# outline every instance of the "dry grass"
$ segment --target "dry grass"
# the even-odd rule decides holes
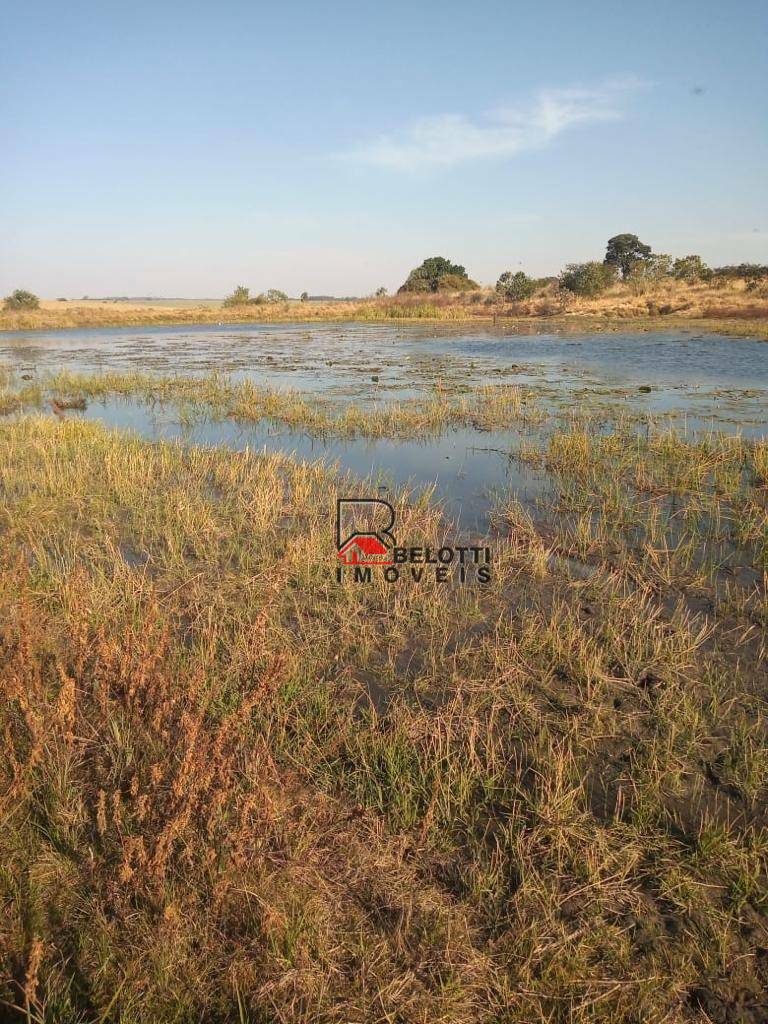
[[[339,302],[288,302],[229,308],[203,303],[186,303],[175,306],[148,303],[44,302],[39,310],[23,312],[0,311],[0,330],[181,324],[190,323],[210,324],[352,320],[357,321],[402,319],[461,320],[512,318],[531,323],[557,321],[569,326],[587,323],[596,329],[610,329],[615,324],[626,326],[628,322],[663,325],[679,320],[703,322],[708,328],[768,337],[768,298],[747,290],[742,281],[721,281],[716,284],[689,284],[669,279],[639,293],[636,287],[619,283],[597,298],[578,298],[548,286],[530,300],[514,303],[502,302],[492,290],[465,294],[407,295]]]
[[[624,319],[640,319],[646,317],[656,317],[685,319],[712,318],[729,318],[768,319],[768,299],[756,299],[754,293],[747,291],[743,281],[721,281],[715,286],[703,283],[691,284],[669,279],[641,292],[629,285],[620,283],[615,285],[602,295],[594,299],[574,298],[568,304],[568,314],[572,316],[588,315]]]
[[[147,444],[90,424],[32,417],[0,426],[0,519],[4,568],[0,590],[0,965],[0,997],[31,1022],[149,1021],[588,1022],[766,1019],[766,856],[765,657],[753,638],[606,567],[579,581],[553,563],[532,521],[518,514],[513,532],[497,539],[493,582],[479,587],[335,583],[330,512],[335,495],[362,486],[284,457]],[[438,543],[446,536],[435,508],[400,494],[398,533],[414,543]]]

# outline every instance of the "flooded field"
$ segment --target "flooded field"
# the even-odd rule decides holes
[[[0,955],[14,970],[0,980],[0,998],[51,1024],[115,1020],[446,1023],[496,1020],[593,1024],[765,1022],[768,985],[768,344],[699,334],[528,334],[461,327],[323,325],[31,333],[0,338],[0,784],[1,800]],[[387,496],[409,565],[341,566],[332,521],[338,496]],[[457,552],[487,548],[487,561],[463,575]],[[424,552],[448,552],[443,567]]]
[[[639,405],[652,412],[690,411],[705,417],[718,413],[728,416],[730,402],[763,398],[768,390],[768,346],[762,341],[696,333],[679,327],[663,333],[543,333],[512,328],[440,324],[323,324],[317,325],[253,324],[198,327],[124,328],[43,332],[21,332],[0,334],[0,360],[11,368],[42,370],[65,368],[84,372],[141,370],[162,373],[228,373],[272,386],[354,395],[372,400],[418,394],[435,385],[473,387],[498,377],[551,388],[553,396],[570,397],[584,389],[608,396],[620,396],[634,406],[633,391],[650,386]]]
[[[135,373],[198,377],[214,374],[331,403],[342,410],[349,402],[371,412],[390,403],[456,397],[490,385],[519,387],[534,398],[540,411],[560,419],[584,415],[610,423],[618,418],[672,426],[688,435],[715,430],[761,438],[768,429],[768,346],[764,342],[675,330],[656,334],[546,334],[459,325],[270,325],[113,329],[8,334],[0,338],[0,365],[34,383],[63,370],[78,374]],[[485,532],[493,493],[511,490],[524,505],[533,505],[547,487],[547,475],[515,459],[521,441],[539,442],[548,429],[539,422],[518,422],[512,430],[453,426],[418,437],[336,437],[266,419],[254,422],[215,417],[186,405],[149,403],[130,396],[101,396],[89,402],[86,410],[68,413],[135,431],[146,438],[294,453],[298,458],[321,459],[364,478],[372,474],[381,490],[399,486],[434,487],[434,497],[462,530]]]

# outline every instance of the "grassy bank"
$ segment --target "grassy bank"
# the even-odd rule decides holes
[[[9,1019],[55,1022],[137,1021],[519,1021],[764,1020],[768,985],[765,666],[768,623],[751,602],[692,606],[691,580],[645,578],[611,548],[618,538],[594,531],[578,573],[569,560],[580,552],[500,498],[492,582],[476,585],[335,582],[331,509],[336,494],[365,493],[365,486],[285,457],[147,444],[87,423],[31,417],[0,425],[0,523],[3,569],[0,591],[0,964],[0,993]],[[647,496],[722,497],[733,515],[765,500],[765,452],[757,446],[684,449],[682,439],[628,448],[571,431],[522,456],[547,463],[575,507],[598,486],[601,507],[610,508],[610,480]],[[397,495],[398,536],[416,545],[456,541],[428,501]],[[657,548],[667,528],[651,537],[625,533],[627,552]],[[761,548],[753,536],[739,550],[750,572],[761,573]],[[716,584],[710,572],[696,593]]]
[[[289,301],[227,308],[209,301],[195,305],[191,302],[174,305],[87,301],[43,302],[40,309],[20,312],[0,311],[0,330],[49,329],[85,327],[153,326],[278,322],[418,320],[519,323],[521,329],[588,329],[592,330],[665,329],[678,323],[704,330],[768,338],[768,299],[761,293],[748,292],[742,282],[722,282],[716,286],[668,281],[641,292],[621,282],[597,298],[580,298],[547,288],[529,300],[510,302],[502,300],[493,291],[483,290],[467,294],[401,295],[388,298],[335,302]]]

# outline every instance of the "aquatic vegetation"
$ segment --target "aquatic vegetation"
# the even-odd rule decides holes
[[[765,441],[749,441],[740,435],[714,432],[690,436],[673,429],[638,429],[637,424],[618,424],[607,434],[600,425],[583,425],[567,431],[553,431],[542,444],[523,443],[517,457],[544,467],[555,477],[551,502],[540,510],[543,520],[553,522],[560,548],[581,558],[593,556],[607,558],[645,584],[665,588],[684,586],[696,589],[717,589],[725,573],[745,571],[761,575],[768,566],[768,502],[762,479]]]
[[[133,373],[108,372],[90,375],[62,371],[41,380],[36,393],[41,404],[44,393],[51,395],[61,409],[83,408],[86,400],[102,400],[114,397],[128,398],[150,405],[171,405],[184,414],[185,421],[229,418],[246,424],[267,420],[315,433],[347,437],[428,436],[453,428],[468,426],[483,430],[502,429],[518,423],[541,423],[548,414],[537,404],[533,390],[513,385],[487,385],[465,394],[446,391],[438,387],[430,398],[362,404],[311,397],[296,391],[265,388],[248,381],[234,381],[224,375],[174,377]]]

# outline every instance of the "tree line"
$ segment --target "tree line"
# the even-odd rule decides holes
[[[512,301],[526,300],[544,287],[552,285],[578,296],[596,297],[620,280],[642,291],[663,281],[672,279],[690,283],[715,283],[728,280],[745,280],[748,290],[755,290],[768,279],[768,265],[744,263],[713,268],[708,267],[699,255],[693,254],[675,258],[667,254],[656,253],[634,233],[621,233],[608,239],[604,260],[567,264],[558,277],[532,278],[523,271],[504,271],[497,280],[495,290],[500,297]],[[439,255],[426,259],[410,272],[397,294],[446,292],[455,293],[480,291],[480,285],[469,277],[465,267]],[[251,297],[249,287],[239,285],[222,301],[225,307],[272,304],[290,301],[285,291],[273,288]],[[39,298],[31,292],[18,288],[3,300],[7,312],[39,309]],[[380,298],[387,296],[387,289],[380,286],[371,297]],[[310,297],[306,291],[300,295],[300,301],[308,301]]]
[[[709,268],[699,255],[693,254],[675,258],[667,254],[656,253],[634,233],[621,233],[608,240],[604,260],[568,264],[558,277],[534,279],[522,271],[503,271],[496,283],[496,293],[513,302],[529,298],[544,286],[555,284],[564,290],[580,296],[596,297],[620,279],[643,290],[668,278],[691,283],[743,278],[752,289],[768,277],[768,266],[755,264]],[[410,273],[398,293],[466,292],[478,290],[478,284],[470,278],[465,268],[443,257],[436,256],[427,259]]]

